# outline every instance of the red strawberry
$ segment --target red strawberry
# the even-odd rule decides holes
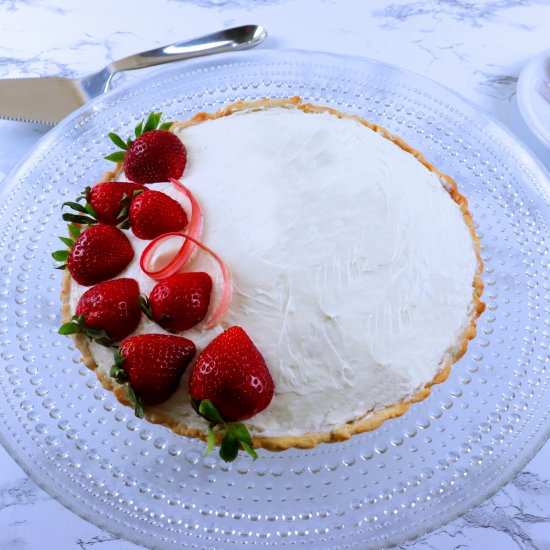
[[[185,212],[179,203],[164,193],[152,190],[147,190],[137,196],[131,203],[129,217],[132,230],[137,237],[143,239],[150,240],[169,232],[183,231],[188,222]]]
[[[126,154],[123,167],[125,175],[132,181],[143,183],[166,182],[171,178],[180,179],[186,164],[187,153],[183,144],[176,135],[166,130],[154,130],[143,134],[132,143]]]
[[[104,182],[95,185],[93,188],[87,187],[84,191],[76,200],[63,203],[63,207],[67,206],[77,213],[64,212],[62,219],[80,225],[92,225],[99,222],[111,225],[118,225],[124,222],[128,216],[128,210],[131,200],[140,192],[146,189],[143,185],[126,182]],[[85,201],[84,206],[80,201]]]
[[[200,354],[192,370],[189,383],[189,392],[193,400],[197,402],[208,400],[213,403],[224,420],[235,421],[248,419],[266,408],[271,401],[274,391],[274,383],[263,357],[250,338],[241,327],[233,326],[215,338]]]
[[[134,252],[129,240],[121,230],[111,225],[97,224],[89,227],[80,234],[74,243],[68,255],[67,264],[70,273],[74,280],[81,285],[90,286],[105,280],[113,278],[123,270],[133,258]]]
[[[169,331],[177,332],[190,329],[204,319],[207,313],[210,301],[210,295],[212,287],[212,278],[205,272],[189,272],[187,273],[177,273],[157,283],[152,290],[149,296],[149,305],[150,317],[162,327]]]
[[[169,398],[176,390],[183,373],[194,356],[196,351],[194,343],[188,339],[178,336],[155,334],[143,334],[130,337],[122,342],[113,367],[110,374],[120,382],[128,381],[130,389],[129,395],[136,405],[136,414],[140,416],[140,404],[154,405],[162,402]]]
[[[82,333],[101,344],[109,346],[114,342],[124,339],[136,329],[141,317],[141,311],[138,300],[140,295],[137,282],[130,278],[122,278],[101,282],[84,292],[79,301],[74,315],[71,321],[63,325],[59,330],[60,334],[67,334]]]
[[[104,158],[117,162],[123,162],[123,170],[128,179],[137,183],[167,182],[171,178],[180,179],[186,164],[187,154],[185,147],[176,135],[168,131],[172,123],[164,123],[159,126],[161,113],[151,113],[144,125],[143,121],[136,127],[135,132],[136,139],[125,141],[114,133],[108,134],[113,142],[123,150],[109,155]]]
[[[92,188],[86,194],[87,201],[93,208],[96,214],[97,220],[102,223],[113,225],[117,225],[123,221],[127,216],[127,209],[134,197],[134,193],[141,191],[145,191],[146,187],[140,184],[125,182],[103,182],[96,185]]]

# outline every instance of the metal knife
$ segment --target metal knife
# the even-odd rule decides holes
[[[36,122],[46,124],[55,124],[89,100],[100,95],[108,90],[113,75],[121,71],[138,69],[171,62],[190,59],[202,56],[251,48],[265,40],[267,33],[263,27],[255,25],[248,25],[228,29],[188,41],[173,44],[136,54],[111,63],[98,72],[78,79],[51,77],[0,79],[0,118],[29,122]]]

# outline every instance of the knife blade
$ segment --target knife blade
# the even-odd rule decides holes
[[[47,77],[43,78],[0,79],[0,118],[49,124],[55,124],[73,111],[84,104],[88,99],[83,93],[76,80],[58,77]]]
[[[108,90],[113,75],[121,71],[138,69],[171,62],[185,60],[203,56],[251,48],[263,42],[267,36],[266,30],[258,25],[247,25],[224,30],[188,41],[176,43],[139,53],[111,63],[96,73],[77,79],[54,77],[0,79],[0,118],[28,122],[35,122],[54,125],[89,100],[100,95]]]

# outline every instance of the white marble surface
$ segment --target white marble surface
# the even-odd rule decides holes
[[[457,0],[417,1],[309,0],[142,0],[138,3],[130,0],[84,2],[75,0],[0,1],[0,78],[49,75],[78,76],[93,72],[114,59],[157,46],[239,24],[260,23],[271,33],[265,47],[310,49],[370,57],[395,64],[442,82],[482,107],[515,133],[550,171],[550,153],[534,137],[519,115],[515,94],[517,78],[524,64],[539,51],[550,48],[550,1],[496,0],[481,2]],[[456,521],[400,548],[431,549],[485,548],[550,550],[550,443],[546,445],[516,478],[489,500]],[[116,538],[69,512],[35,485],[0,448],[0,549],[40,549],[131,550],[139,547]],[[49,129],[43,126],[0,120],[0,178],[7,173]]]

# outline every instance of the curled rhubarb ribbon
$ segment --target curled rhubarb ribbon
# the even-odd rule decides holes
[[[222,276],[222,292],[220,302],[207,319],[205,325],[207,329],[213,328],[225,314],[229,307],[231,302],[233,289],[229,272],[227,267],[217,254],[190,234],[175,232],[171,232],[160,236],[152,240],[143,251],[140,260],[140,266],[146,274],[154,273],[157,280],[168,277],[182,267],[186,260],[181,263],[181,258],[188,242],[191,242],[193,246],[197,246],[212,256],[216,261],[220,268]],[[172,260],[165,267],[160,270],[155,272],[150,269],[151,263],[155,253],[165,240],[173,237],[180,237],[185,239],[181,247]],[[162,277],[158,275],[169,270],[169,274]],[[173,270],[175,263],[175,258],[177,258],[178,268]],[[186,259],[190,256],[189,252]]]
[[[183,245],[175,256],[162,269],[155,271],[149,268],[152,254],[146,256],[145,252],[151,247],[155,252],[159,245],[152,247],[151,245],[158,239],[154,239],[145,250],[140,259],[140,267],[147,275],[155,280],[162,280],[179,271],[189,258],[195,247],[194,240],[198,240],[201,236],[203,215],[200,206],[191,192],[180,182],[174,179],[169,180],[175,188],[186,195],[191,204],[191,210],[190,221],[188,227],[188,233],[191,239],[186,239]],[[163,238],[162,234],[159,238]]]

